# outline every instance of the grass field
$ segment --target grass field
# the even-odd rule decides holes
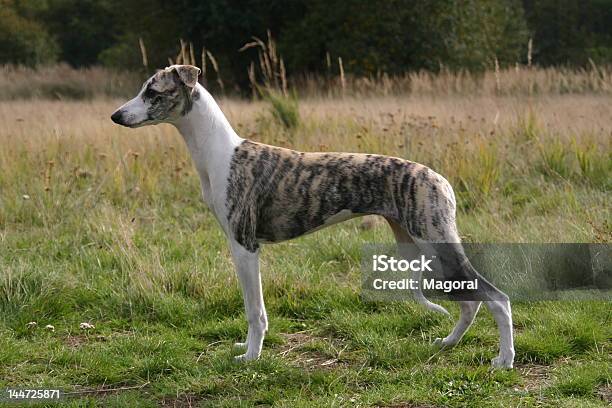
[[[78,101],[37,99],[0,101],[0,368],[0,387],[57,388],[74,393],[59,406],[248,406],[259,405],[305,407],[377,406],[398,407],[604,407],[612,403],[611,302],[549,302],[515,303],[516,369],[491,371],[488,363],[496,355],[498,337],[491,315],[483,309],[472,328],[456,349],[439,352],[429,342],[448,333],[454,322],[412,303],[370,303],[360,300],[360,253],[366,242],[391,242],[392,236],[384,223],[365,229],[357,219],[293,241],[263,248],[262,272],[270,326],[261,360],[241,365],[233,362],[231,345],[247,335],[242,300],[223,235],[201,199],[198,178],[177,132],[167,125],[130,130],[113,125],[108,116],[123,101],[102,96]],[[458,221],[463,239],[472,242],[611,242],[612,117],[610,89],[588,90],[574,93],[506,94],[421,93],[366,97],[310,97],[299,100],[300,125],[289,131],[275,120],[267,103],[222,99],[222,107],[240,135],[256,140],[306,150],[347,150],[391,154],[427,164],[448,178],[456,190],[459,208]],[[456,319],[459,308],[445,303]],[[81,330],[83,321],[96,327]]]

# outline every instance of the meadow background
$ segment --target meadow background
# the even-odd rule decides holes
[[[612,242],[612,123],[611,12],[608,1],[409,1],[247,2],[247,6],[219,0],[206,2],[27,0],[0,0],[0,87],[0,388],[61,388],[70,397],[49,406],[96,407],[288,406],[299,407],[605,407],[612,403],[611,301],[514,302],[516,369],[491,371],[489,362],[497,353],[498,336],[492,316],[483,309],[461,343],[453,350],[438,351],[430,342],[449,333],[455,321],[408,302],[364,302],[360,297],[362,245],[393,241],[387,226],[374,218],[350,221],[298,239],[264,248],[261,267],[270,326],[260,361],[234,364],[232,344],[246,337],[243,303],[225,239],[201,198],[199,181],[181,137],[170,124],[129,130],[112,124],[109,114],[136,93],[149,74],[168,63],[191,63],[203,68],[202,83],[209,88],[241,137],[307,151],[347,151],[389,154],[426,164],[445,176],[456,190],[460,236],[466,242]],[[456,320],[459,308],[445,302]]]
[[[179,134],[169,124],[134,130],[117,127],[107,117],[124,99],[113,96],[114,90],[139,89],[131,77],[104,71],[56,67],[38,71],[4,68],[3,95],[32,87],[32,97],[0,101],[0,270],[0,386],[57,387],[76,394],[71,406],[374,406],[605,406],[610,403],[610,302],[540,302],[515,304],[516,370],[491,372],[488,366],[498,347],[494,321],[485,310],[458,348],[439,353],[429,342],[452,329],[452,321],[410,303],[368,303],[360,300],[360,254],[365,242],[393,242],[385,223],[348,222],[290,242],[264,248],[261,268],[271,327],[261,360],[244,365],[233,364],[231,344],[246,335],[242,301],[224,237],[201,199],[198,178]],[[612,76],[610,70],[569,71],[520,68],[476,77],[448,74],[391,78],[388,95],[356,82],[345,86],[345,96],[319,94],[279,101],[297,110],[298,122],[289,128],[280,118],[287,113],[269,101],[220,97],[220,104],[240,135],[256,140],[306,150],[379,152],[423,162],[446,176],[456,188],[459,208],[458,221],[463,240],[474,242],[610,242],[611,109]],[[72,88],[79,82],[91,97],[77,100],[40,93],[46,86]],[[83,321],[96,328],[80,330]]]

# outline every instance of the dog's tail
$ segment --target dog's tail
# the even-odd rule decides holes
[[[413,280],[418,282],[417,288],[413,291],[413,295],[416,302],[420,304],[433,311],[439,312],[448,316],[451,316],[449,312],[442,306],[432,302],[427,299],[424,295],[421,288],[422,284],[422,272],[420,269],[413,272]]]

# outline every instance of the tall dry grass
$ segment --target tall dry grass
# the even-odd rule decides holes
[[[469,215],[481,211],[504,220],[499,235],[514,240],[544,239],[539,231],[521,231],[534,216],[543,232],[553,224],[547,217],[570,217],[574,220],[562,222],[576,240],[610,240],[610,208],[603,203],[610,198],[612,174],[612,112],[610,108],[609,73],[598,69],[599,74],[583,71],[522,69],[499,72],[497,84],[494,72],[478,77],[465,74],[415,74],[394,81],[412,82],[412,90],[400,95],[395,88],[386,95],[379,90],[365,98],[368,88],[348,78],[344,97],[336,97],[323,89],[312,91],[302,87],[299,104],[294,107],[301,119],[291,128],[275,118],[267,101],[222,97],[220,103],[239,134],[246,138],[307,151],[358,151],[393,155],[426,164],[447,177],[456,190],[461,211]],[[33,98],[34,90],[24,98],[0,102],[0,207],[0,228],[14,225],[32,219],[31,204],[35,203],[45,215],[42,224],[51,225],[65,208],[87,208],[109,199],[108,205],[137,206],[162,200],[185,188],[197,198],[197,178],[182,142],[172,126],[163,125],[134,130],[118,127],[109,120],[109,114],[125,100],[111,97],[102,87],[93,99],[76,101]],[[33,72],[23,69],[9,70],[14,81],[1,80],[2,86],[26,86],[26,79]],[[554,79],[563,76],[573,93],[561,92]],[[64,80],[63,71],[46,71],[50,82]],[[63,67],[78,78],[87,73]],[[125,98],[133,96],[141,84],[137,83]],[[105,71],[93,69],[91,75],[102,75]],[[522,228],[512,228],[513,223],[520,223]],[[23,205],[27,195],[30,204]]]
[[[429,165],[449,179],[456,189],[461,209],[469,212],[487,205],[509,217],[542,215],[554,210],[555,205],[566,206],[579,196],[596,198],[573,209],[601,224],[611,215],[600,200],[610,194],[612,119],[608,97],[599,95],[552,96],[527,99],[515,97],[395,97],[327,99],[304,99],[299,105],[301,124],[290,131],[273,119],[264,101],[250,102],[234,99],[221,99],[222,108],[240,135],[263,142],[304,150],[373,152],[402,157]],[[53,101],[16,101],[0,103],[0,145],[0,224],[12,223],[6,208],[22,205],[22,195],[44,202],[61,200],[58,209],[67,203],[71,206],[94,205],[101,199],[124,204],[129,197],[137,199],[128,205],[138,205],[139,200],[152,200],[169,188],[183,188],[186,182],[197,191],[196,176],[182,141],[173,126],[163,125],[134,130],[114,126],[108,116],[123,101],[118,99],[83,102]],[[580,228],[585,231],[591,228],[581,221]],[[556,197],[549,193],[560,188]]]
[[[344,72],[340,59],[337,66],[330,62],[329,74],[325,76],[308,75],[299,77],[288,77],[281,56],[277,55],[272,38],[265,42],[258,39],[248,46],[259,50],[258,59],[246,70],[253,86],[271,89],[286,96],[291,89],[301,98],[320,97],[332,97],[421,96],[441,97],[454,96],[532,96],[578,94],[612,95],[612,67],[592,65],[588,68],[576,70],[563,68],[531,68],[523,66],[480,73],[442,71],[438,73],[421,71],[392,76],[384,74],[367,77],[356,77]],[[89,99],[101,97],[125,97],[135,92],[147,75],[144,70],[140,72],[120,72],[99,67],[75,69],[65,65],[36,68],[0,66],[0,100],[31,99]],[[223,70],[209,51],[203,50],[201,68],[210,74],[202,82],[211,86],[214,91],[224,90],[225,86],[221,78]],[[172,63],[195,63],[195,57],[183,45],[183,49]],[[213,71],[215,82],[210,81]]]
[[[334,96],[347,95],[359,97],[402,95],[432,96],[471,95],[487,96],[500,95],[528,96],[534,95],[589,93],[608,94],[612,93],[612,68],[606,66],[600,67],[593,65],[589,68],[577,70],[562,68],[530,68],[518,65],[514,68],[487,71],[483,73],[473,73],[465,71],[454,72],[446,70],[436,73],[424,71],[408,73],[394,76],[382,73],[376,76],[360,77],[345,74],[339,65],[337,75],[325,80],[321,77],[308,75],[294,80],[293,85],[300,91],[300,95],[315,96]]]
[[[76,69],[64,64],[35,68],[8,65],[0,66],[0,100],[35,99],[70,100],[79,100],[106,97],[125,97],[133,93],[141,84],[144,76],[142,73],[119,71],[98,67]]]

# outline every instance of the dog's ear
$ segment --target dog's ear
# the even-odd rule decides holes
[[[201,72],[200,68],[190,65],[175,65],[173,67],[180,79],[186,86],[190,88],[194,88],[198,81],[198,77]]]

